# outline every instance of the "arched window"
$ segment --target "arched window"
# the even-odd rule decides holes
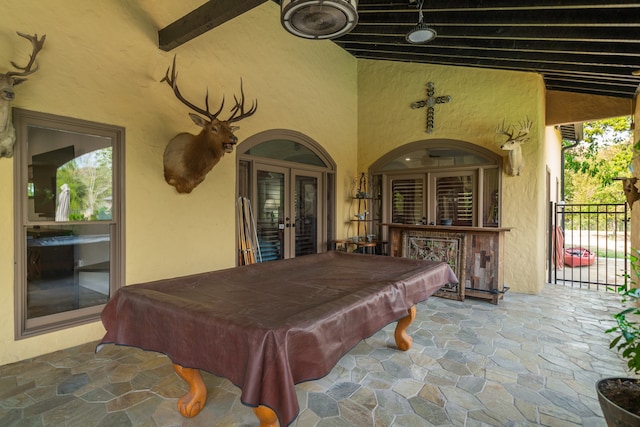
[[[335,164],[323,148],[313,140],[300,133],[286,130],[271,130],[253,136],[238,146],[238,196],[249,199],[254,216],[261,261],[267,261],[288,258],[321,252],[327,250],[327,242],[333,240],[335,211]]]
[[[398,148],[388,153],[373,164],[370,170],[373,185],[381,196],[377,218],[381,218],[382,223],[429,224],[464,226],[499,227],[500,221],[501,157],[486,149],[463,141],[439,139],[414,142]]]

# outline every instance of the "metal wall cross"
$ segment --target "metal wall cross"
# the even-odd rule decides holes
[[[424,130],[428,133],[432,133],[434,125],[434,106],[437,104],[442,104],[451,101],[451,96],[434,96],[435,89],[433,82],[428,82],[426,86],[427,86],[427,99],[418,101],[411,104],[412,109],[427,107],[426,130]]]

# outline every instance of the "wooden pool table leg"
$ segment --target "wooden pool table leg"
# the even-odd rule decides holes
[[[271,408],[261,405],[253,409],[256,416],[260,422],[260,427],[278,427],[278,421],[277,417],[275,413]]]
[[[398,320],[394,335],[397,347],[402,351],[406,351],[410,349],[412,344],[412,337],[407,334],[406,330],[408,327],[414,320],[416,316],[416,308],[414,304],[408,311],[408,315]]]
[[[187,393],[178,400],[178,409],[183,416],[189,418],[196,416],[204,407],[206,401],[207,393],[206,386],[198,369],[186,368],[174,363],[173,367],[176,372],[189,386],[189,392]]]

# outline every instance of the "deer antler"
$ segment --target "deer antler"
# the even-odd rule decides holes
[[[224,105],[224,96],[219,109],[216,113],[211,113],[209,110],[209,103],[208,88],[205,98],[205,102],[206,110],[203,109],[190,102],[182,96],[177,85],[176,59],[176,55],[174,57],[172,66],[168,68],[165,76],[160,82],[167,82],[168,85],[171,86],[177,98],[184,104],[191,109],[207,117],[211,120],[215,120],[222,110]],[[169,76],[169,72],[171,72],[171,76]]]
[[[532,121],[527,117],[524,121],[519,122],[517,126],[513,125],[506,127],[503,120],[502,125],[496,128],[496,133],[502,134],[508,137],[507,142],[511,141],[524,143],[529,139],[525,137],[529,134],[532,125]],[[514,135],[517,131],[517,135]]]
[[[24,67],[19,66],[15,62],[11,61],[11,64],[16,68],[23,71],[19,72],[8,72],[4,74],[5,77],[22,76],[26,76],[31,74],[38,70],[38,66],[36,63],[35,68],[31,69],[35,63],[35,60],[38,53],[42,48],[46,39],[46,35],[43,35],[39,40],[37,34],[34,34],[33,36],[17,32],[18,35],[31,41],[32,45],[32,52],[28,64]]]
[[[256,112],[258,105],[257,100],[252,101],[251,107],[248,111],[244,112],[244,106],[245,98],[243,89],[242,78],[241,81],[240,88],[241,94],[241,98],[240,103],[234,94],[234,99],[236,104],[232,110],[232,116],[226,121],[230,123],[236,122],[244,118],[248,117],[252,115]],[[236,116],[239,111],[241,115]]]
[[[195,105],[182,96],[177,85],[176,56],[174,57],[172,66],[168,68],[165,76],[160,82],[167,82],[168,85],[171,86],[176,96],[180,101],[191,109],[207,117],[211,120],[215,120],[221,112],[224,106],[224,95],[219,109],[214,113],[209,112],[209,101],[208,88],[205,98],[205,102],[206,110]],[[240,88],[241,94],[240,101],[234,94],[235,105],[232,109],[230,118],[226,121],[230,123],[235,122],[250,116],[256,112],[257,108],[257,100],[253,101],[250,109],[245,112],[244,107],[245,97],[241,78],[241,83]],[[240,114],[236,116],[239,112]]]

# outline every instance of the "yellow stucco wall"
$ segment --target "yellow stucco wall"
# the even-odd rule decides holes
[[[238,141],[268,129],[292,129],[305,134],[323,146],[339,166],[337,180],[346,182],[356,169],[357,113],[357,61],[330,41],[309,42],[289,35],[281,28],[277,3],[269,2],[169,52],[157,48],[157,30],[180,16],[153,16],[144,10],[156,11],[153,1],[132,2],[68,0],[45,2],[34,0],[4,0],[0,17],[0,72],[8,71],[11,60],[24,64],[30,52],[29,43],[16,35],[15,31],[47,35],[45,47],[38,57],[39,71],[16,89],[15,107],[118,125],[126,128],[126,284],[235,266],[235,154],[226,155],[191,195],[181,195],[163,181],[162,154],[168,139],[180,131],[196,133],[200,130],[189,120],[187,108],[178,101],[165,83],[158,83],[176,53],[182,95],[203,106],[205,89],[209,87],[212,110],[224,93],[229,106],[242,78],[247,99],[259,99],[258,113],[239,124]],[[13,160],[0,158],[0,365],[100,338],[104,332],[99,322],[14,342],[13,307]],[[184,2],[185,13],[199,6],[200,1],[192,0]],[[338,200],[343,200],[345,188],[338,185]]]
[[[361,170],[367,170],[370,165],[390,150],[414,141],[443,138],[467,141],[503,155],[498,145],[505,141],[497,136],[495,130],[504,118],[506,124],[517,122],[528,116],[533,122],[530,142],[522,146],[526,164],[523,175],[515,177],[503,175],[503,206],[502,225],[514,228],[506,235],[505,256],[505,283],[515,292],[537,293],[544,284],[545,210],[546,200],[545,182],[546,172],[544,155],[548,153],[544,146],[544,87],[541,77],[535,74],[480,69],[362,60],[358,63],[358,103],[359,125],[358,163]],[[451,95],[451,102],[435,106],[435,127],[431,134],[424,133],[425,109],[410,109],[410,103],[425,98],[425,86],[428,81],[435,82],[435,96]]]
[[[546,121],[548,125],[553,125],[569,123],[578,123],[586,121],[597,120],[613,117],[617,117],[629,115],[632,103],[630,99],[612,97],[595,95],[556,91],[548,91],[546,97]]]

